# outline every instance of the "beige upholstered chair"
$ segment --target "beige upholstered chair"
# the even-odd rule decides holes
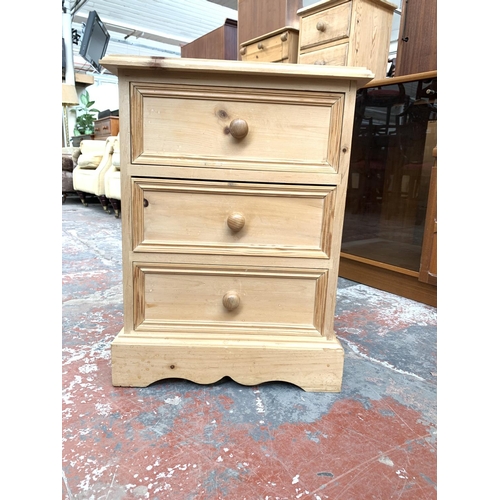
[[[117,136],[112,136],[104,140],[82,140],[80,144],[81,153],[78,159],[77,165],[73,172],[73,186],[80,198],[83,204],[87,207],[86,197],[88,194],[97,196],[104,210],[109,213],[109,201],[105,195],[104,179],[106,173],[112,165],[112,157]]]
[[[105,182],[105,195],[114,209],[115,217],[120,217],[121,203],[121,187],[120,164],[120,152],[119,133],[114,146],[114,151],[112,155],[111,166],[105,175],[104,184]]]

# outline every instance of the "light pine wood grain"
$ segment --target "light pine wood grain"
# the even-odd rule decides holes
[[[385,78],[387,72],[390,40],[392,28],[392,19],[396,5],[390,3],[383,0],[326,0],[298,10],[300,22],[299,35],[299,48],[298,63],[303,64],[309,64],[355,67],[368,67],[374,74],[376,78]]]
[[[183,160],[189,160],[191,165],[202,166],[207,164],[207,160],[218,163],[220,167],[247,169],[293,169],[305,171],[309,168],[314,171],[318,166],[328,169],[333,173],[337,172],[339,127],[330,128],[331,123],[338,123],[338,116],[343,111],[339,102],[344,96],[310,92],[285,92],[277,90],[255,90],[250,94],[246,91],[204,88],[197,86],[170,86],[133,85],[132,90],[132,121],[137,124],[137,133],[133,142],[132,160],[137,163],[165,163],[174,164]],[[248,131],[240,138],[232,135],[230,128],[234,120],[244,121]]]
[[[349,43],[342,43],[310,52],[301,53],[299,56],[299,62],[304,64],[325,65],[346,65],[348,58]]]
[[[120,332],[111,344],[112,362],[112,383],[116,386],[134,386],[145,387],[156,381],[172,377],[187,379],[200,384],[211,384],[226,376],[243,385],[253,386],[271,380],[289,382],[311,392],[337,392],[341,391],[344,359],[344,351],[338,340],[310,339],[306,342],[302,342],[288,339],[282,342],[274,342],[264,338],[252,340],[234,338],[229,340],[172,337],[164,339],[135,337],[131,339]]]
[[[297,29],[286,27],[253,39],[245,43],[241,44],[240,53],[242,61],[270,62],[297,63],[298,45],[299,33]]]
[[[325,6],[324,10],[308,15],[304,14],[301,20],[300,44],[300,49],[304,50],[322,44],[335,41],[336,40],[348,38],[350,33],[352,2],[348,2],[330,7]]]
[[[256,76],[260,79],[276,78],[281,79],[284,71],[277,64],[265,62],[257,64],[250,62],[239,61],[236,66],[232,61],[201,59],[138,56],[128,55],[109,55],[100,60],[101,65],[114,74],[121,72],[125,76],[134,75],[134,70],[138,70],[136,74],[145,76],[143,70],[157,72],[161,77],[164,70],[174,80],[178,75],[188,79],[190,74],[195,81],[201,73],[205,73],[205,82],[209,82],[211,77],[224,78],[238,77],[244,74],[246,79]],[[345,67],[313,68],[307,65],[296,64],[286,69],[288,78],[300,82],[303,78],[331,82],[333,78],[338,81],[357,81],[362,85],[373,79],[373,73],[365,67]],[[297,88],[297,83],[293,81],[292,85]],[[154,79],[154,74],[147,77]]]
[[[185,378],[198,383],[211,383],[227,375],[240,383],[252,385],[271,380],[282,380],[312,391],[340,391],[343,371],[343,350],[334,333],[334,318],[339,259],[356,90],[374,75],[362,68],[336,68],[286,64],[140,58],[111,56],[102,62],[118,73],[120,97],[120,122],[124,327],[112,343],[112,374],[114,386],[144,386],[166,377]],[[244,120],[249,131],[237,132],[232,136],[229,125],[236,119]]]
[[[136,293],[135,331],[187,331],[195,325],[198,332],[202,334],[216,329],[226,335],[237,332],[244,332],[248,334],[259,334],[266,331],[276,335],[300,335],[322,336],[323,312],[327,305],[324,291],[318,296],[318,290],[327,287],[328,271],[311,269],[230,267],[219,268],[205,265],[157,265],[134,263],[134,289]],[[230,312],[224,306],[224,298],[229,292],[238,293],[241,305]]]
[[[147,252],[168,252],[211,253],[272,256],[297,256],[328,259],[331,251],[331,227],[335,213],[335,187],[269,184],[202,182],[159,179],[155,181],[132,177],[133,189],[133,250]],[[230,224],[239,230],[231,229]]]

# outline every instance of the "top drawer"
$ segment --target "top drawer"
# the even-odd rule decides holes
[[[333,173],[338,172],[344,101],[344,94],[340,92],[317,92],[305,90],[250,89],[235,87],[210,87],[156,83],[131,83],[130,106],[132,128],[131,163],[141,165],[160,165],[193,167]]]
[[[325,44],[349,37],[350,33],[350,29],[352,2],[347,2],[304,17],[301,20],[300,37],[299,41],[301,50],[321,44]]]

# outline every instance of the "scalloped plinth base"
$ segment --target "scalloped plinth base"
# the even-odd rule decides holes
[[[322,337],[295,337],[251,338],[225,339],[220,337],[204,338],[188,338],[184,337],[163,338],[151,336],[140,336],[124,334],[123,329],[111,343],[112,381],[113,386],[145,387],[159,380],[170,378],[186,379],[199,384],[208,384],[216,382],[226,376],[243,385],[252,386],[271,381],[281,381],[294,384],[308,392],[340,392],[343,372],[344,352],[340,343],[336,338],[329,340]]]

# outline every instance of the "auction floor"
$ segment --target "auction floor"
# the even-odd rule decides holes
[[[208,386],[177,379],[159,381],[146,388],[113,387],[111,383],[110,343],[122,327],[121,220],[105,212],[96,201],[85,208],[76,197],[69,197],[62,206],[62,332],[63,346],[62,373],[63,389],[62,420],[62,498],[66,500],[165,500],[257,500],[322,499],[348,500],[381,499],[424,500],[437,498],[436,356],[437,309],[340,278],[334,327],[345,350],[343,387],[341,393],[310,393],[288,383],[271,382],[253,387],[242,386],[226,378]]]

